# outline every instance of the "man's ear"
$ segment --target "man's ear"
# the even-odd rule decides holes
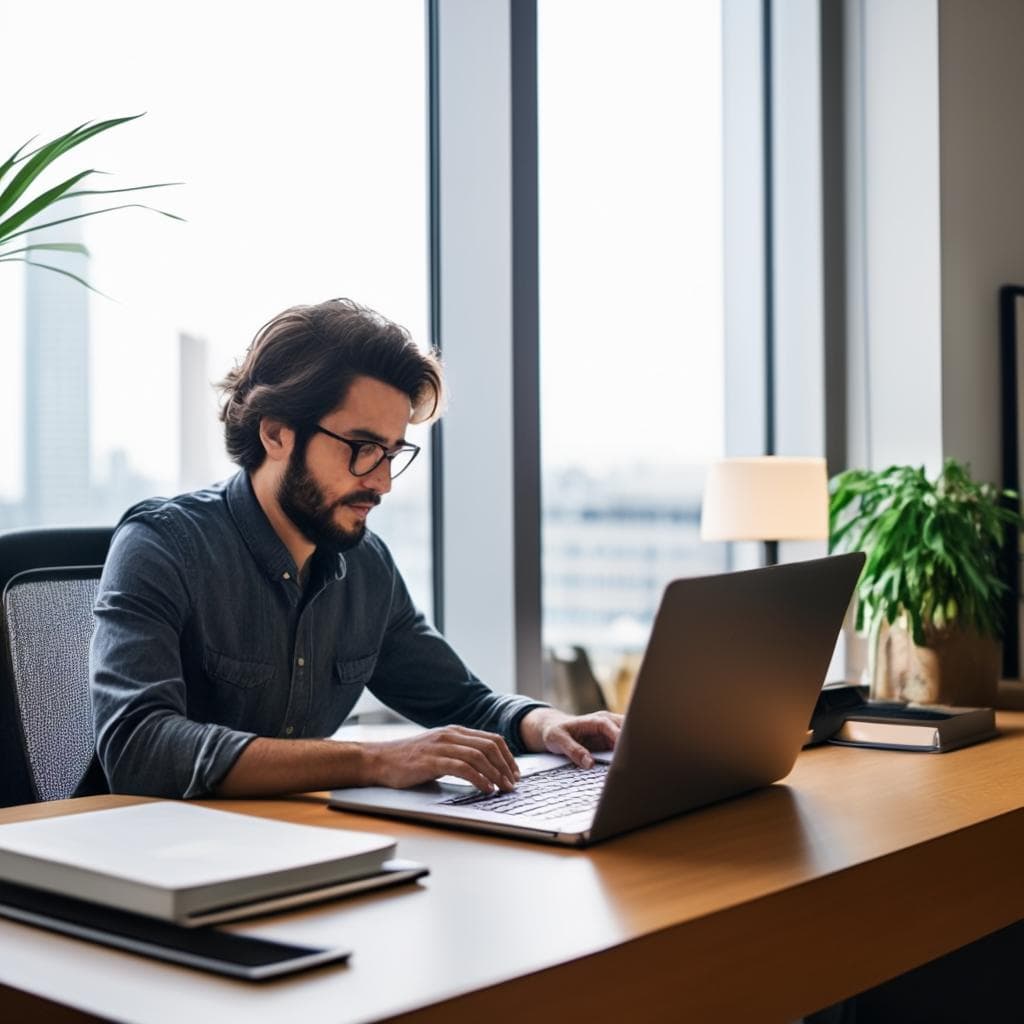
[[[260,438],[268,458],[273,461],[283,461],[289,458],[294,447],[295,441],[295,431],[280,420],[273,419],[269,417],[263,417],[260,422]]]

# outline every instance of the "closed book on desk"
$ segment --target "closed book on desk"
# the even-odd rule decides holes
[[[845,745],[916,750],[930,752],[944,752],[992,738],[997,734],[994,711],[990,708],[963,708],[935,705],[891,704],[868,705],[849,713],[831,742]]]
[[[4,825],[0,825],[0,880],[183,924],[246,916],[246,906],[309,902],[338,892],[341,885],[384,874],[384,863],[395,853],[395,840],[382,835],[330,828],[292,824],[243,814],[208,809],[178,801],[154,801],[133,805]]]

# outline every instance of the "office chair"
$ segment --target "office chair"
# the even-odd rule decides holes
[[[101,569],[110,543],[112,527],[31,529],[0,533],[0,797],[0,806],[69,797],[82,785],[95,792],[103,789],[102,773],[94,757],[94,737],[88,687],[88,650],[93,628],[92,606]]]
[[[550,649],[545,652],[544,665],[546,689],[556,706],[571,714],[583,714],[606,709],[607,705],[599,684],[593,672],[588,655],[582,647],[573,646],[569,657]]]
[[[21,571],[43,567],[101,565],[105,562],[114,527],[46,527],[0,531],[0,592],[11,578]]]

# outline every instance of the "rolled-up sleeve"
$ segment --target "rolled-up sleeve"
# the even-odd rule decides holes
[[[429,727],[454,724],[501,734],[515,754],[525,753],[518,724],[530,710],[547,705],[522,696],[495,693],[470,671],[447,642],[415,608],[400,575],[395,568],[392,580],[391,612],[378,660],[368,687],[379,700],[418,724]]]
[[[254,735],[215,724],[191,721],[187,716],[187,697],[181,657],[181,634],[190,611],[187,559],[170,526],[155,519],[140,519],[127,522],[116,533],[103,573],[95,606],[96,626],[90,653],[90,675],[97,753],[112,792],[165,797],[195,797],[213,792]]]

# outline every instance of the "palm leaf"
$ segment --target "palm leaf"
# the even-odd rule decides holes
[[[128,203],[49,220],[44,223],[32,223],[63,200],[87,196],[119,194],[166,187],[179,182],[166,182],[149,185],[106,189],[80,189],[75,187],[92,174],[103,173],[93,169],[81,171],[17,206],[33,184],[53,163],[70,150],[101,133],[144,115],[139,114],[93,122],[86,122],[26,153],[33,139],[20,146],[0,167],[0,184],[13,173],[0,195],[0,247],[30,232],[55,227],[88,217],[130,208],[145,209],[179,221],[184,220],[180,216],[145,204]],[[89,256],[88,250],[79,243],[52,242],[31,244],[0,253],[0,262],[25,262],[73,279],[98,294],[104,295],[78,275],[59,267],[34,262],[29,255],[39,251],[64,251]]]
[[[137,208],[149,210],[175,220],[184,222],[184,218],[172,213],[142,204],[121,204],[116,206],[88,212],[56,220],[26,228],[6,236],[2,241],[6,242],[13,238],[35,231],[41,230],[88,217],[123,209]]]
[[[23,150],[33,142],[35,137],[33,137],[16,150],[0,167],[0,180],[2,180],[11,169],[19,162],[26,158],[22,156]]]
[[[87,247],[80,243],[35,243],[23,248],[4,252],[0,252],[0,257],[6,257],[39,250],[56,251],[74,253],[88,257],[91,255]]]
[[[149,185],[110,189],[99,189],[77,190],[68,193],[61,197],[61,199],[69,199],[82,196],[93,195],[105,195],[176,186],[186,184],[183,182],[163,182]]]
[[[83,124],[40,147],[26,159],[24,165],[15,175],[8,186],[0,195],[0,216],[10,210],[40,174],[64,153],[97,135],[119,125],[135,119],[143,115],[134,115],[100,122]]]
[[[26,257],[18,257],[0,256],[0,263],[13,262],[23,262],[35,267],[63,275],[72,279],[81,284],[91,291],[105,298],[113,300],[111,296],[107,295],[93,286],[85,279],[67,270],[50,265],[38,263]]]
[[[0,242],[11,235],[13,229],[19,227],[51,205],[60,199],[66,197],[66,193],[80,181],[96,172],[88,170],[79,173],[39,195],[5,220],[0,221]]]

